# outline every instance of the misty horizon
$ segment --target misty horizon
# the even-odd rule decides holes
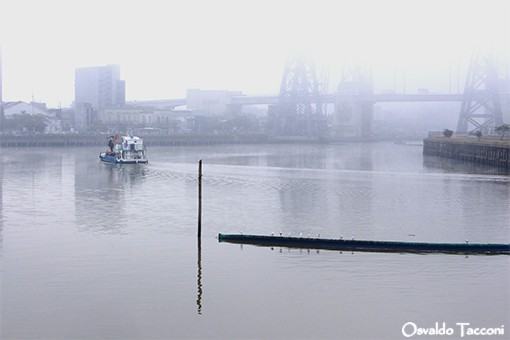
[[[461,93],[471,52],[475,47],[486,45],[496,49],[497,55],[509,55],[510,28],[508,18],[510,3],[503,1],[478,2],[474,1],[389,1],[382,3],[370,1],[267,2],[203,1],[170,2],[160,1],[131,2],[29,1],[1,1],[0,3],[4,101],[31,101],[46,102],[50,107],[69,106],[74,98],[74,70],[81,67],[117,64],[121,66],[121,76],[126,82],[126,101],[185,98],[186,90],[192,88],[240,91],[248,95],[278,94],[285,62],[300,50],[314,58],[317,73],[326,75],[330,91],[334,91],[344,67],[355,64],[373,68],[374,92],[390,91],[415,93],[419,88],[439,93]]]

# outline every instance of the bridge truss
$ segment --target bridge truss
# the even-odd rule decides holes
[[[502,103],[504,105],[508,98],[509,79],[507,65],[502,61],[497,59],[496,56],[488,52],[473,54],[471,60],[467,76],[459,117],[457,128],[457,133],[470,133],[476,131],[483,131],[489,133],[497,126],[501,125],[503,122]]]
[[[327,132],[327,126],[325,113],[322,104],[320,91],[314,64],[311,58],[302,55],[298,55],[288,61],[285,68],[281,83],[278,103],[271,108],[270,117],[271,131],[273,135],[286,136],[296,136],[314,138],[320,138],[325,136]]]

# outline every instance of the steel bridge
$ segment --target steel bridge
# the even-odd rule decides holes
[[[510,103],[510,84],[508,68],[487,51],[482,53],[473,54],[471,64],[468,73],[464,92],[455,94],[421,93],[416,94],[394,93],[373,93],[372,75],[369,69],[357,66],[346,67],[336,93],[326,93],[322,90],[315,71],[315,67],[310,58],[300,55],[290,59],[285,68],[279,95],[270,95],[248,96],[233,92],[226,96],[222,94],[221,100],[225,107],[237,110],[244,105],[268,105],[268,121],[274,135],[322,137],[326,134],[326,104],[334,104],[333,124],[338,137],[353,137],[362,138],[370,135],[374,104],[388,102],[461,102],[457,132],[465,133],[477,130],[488,132],[508,119]],[[191,104],[185,99],[130,102],[129,105],[168,108]],[[220,98],[212,102],[220,102]]]
[[[352,100],[359,102],[377,103],[380,102],[460,102],[463,98],[463,94],[391,94],[351,95],[329,94],[324,94],[319,96],[322,103],[335,103],[339,101]],[[278,104],[279,100],[278,94],[273,96],[233,96],[231,103],[233,105],[267,105]]]
[[[329,103],[333,104],[340,100],[353,100],[360,102],[378,103],[381,102],[460,102],[463,98],[463,94],[383,94],[361,95],[350,95],[328,94],[319,95],[322,103]],[[279,103],[279,95],[272,95],[256,96],[244,95],[242,96],[233,96],[231,99],[231,105],[273,105]],[[186,105],[186,98],[179,99],[155,100],[130,101],[126,103],[133,106],[171,107],[169,108]]]

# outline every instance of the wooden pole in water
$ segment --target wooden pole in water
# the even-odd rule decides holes
[[[197,236],[199,240],[201,237],[201,224],[202,204],[202,160],[199,161],[198,178],[198,232]]]
[[[197,302],[196,300],[198,314],[201,315],[202,313],[202,296],[203,292],[202,285],[202,272],[201,251],[201,240],[199,237],[198,241],[197,256],[198,254],[197,261],[197,270],[198,268],[197,277]]]

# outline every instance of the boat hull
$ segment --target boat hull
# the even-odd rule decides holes
[[[295,237],[271,236],[234,234],[219,234],[218,237],[219,242],[224,242],[244,244],[249,244],[261,246],[277,246],[293,248],[305,248],[354,251],[389,252],[435,253],[451,253],[474,254],[510,254],[510,244],[486,244],[452,243],[429,243],[407,242],[355,240],[330,239]]]
[[[121,164],[147,164],[149,160],[145,159],[128,159],[128,160],[116,157],[111,155],[107,155],[106,153],[101,153],[99,157],[101,161],[106,163]]]

